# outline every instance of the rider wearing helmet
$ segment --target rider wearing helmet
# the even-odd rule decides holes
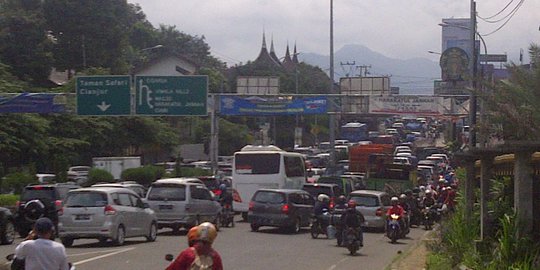
[[[391,199],[391,203],[392,207],[388,209],[387,214],[387,216],[391,216],[393,214],[399,215],[401,219],[402,218],[404,214],[404,209],[399,205],[399,201],[398,197],[392,197]]]
[[[344,195],[340,195],[337,199],[336,204],[334,208],[334,210],[339,212],[344,211],[347,207],[347,200],[345,196]]]
[[[425,196],[422,203],[423,207],[431,207],[435,204],[435,200],[433,196],[433,191],[428,189],[425,193]]]
[[[357,231],[360,244],[360,246],[363,246],[363,235],[362,231],[361,226],[364,223],[365,219],[362,213],[356,209],[357,203],[353,200],[349,200],[347,204],[347,209],[341,217],[341,224],[342,224],[347,228],[353,228]],[[343,230],[344,233],[347,230]]]
[[[189,247],[181,252],[177,257],[165,270],[177,270],[200,269],[222,270],[223,267],[220,255],[212,247],[213,242],[217,236],[217,231],[214,225],[208,222],[204,222],[198,226],[192,227],[189,231],[187,236]]]
[[[219,187],[220,192],[221,190],[219,197],[219,201],[222,206],[229,205],[232,210],[233,199],[232,192],[228,189],[226,184],[224,183],[222,183]]]

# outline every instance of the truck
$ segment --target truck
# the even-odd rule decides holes
[[[110,172],[113,176],[115,180],[119,180],[123,171],[127,169],[141,167],[141,157],[94,157],[92,160],[94,168],[102,169]]]
[[[417,180],[416,170],[415,166],[404,164],[393,164],[393,146],[389,144],[368,144],[364,145],[353,145],[349,151],[349,171],[359,173],[365,173],[364,180],[366,189],[375,190],[381,190],[393,195],[398,195],[402,192],[413,187]]]

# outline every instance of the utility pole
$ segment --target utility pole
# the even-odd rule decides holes
[[[476,148],[476,132],[477,128],[476,125],[477,103],[476,93],[477,87],[477,61],[476,36],[476,4],[474,0],[471,0],[470,28],[471,46],[472,51],[471,53],[472,57],[471,62],[471,84],[472,90],[470,95],[469,104],[469,116],[470,124],[469,143],[470,149]]]
[[[355,61],[351,62],[349,62],[347,61],[346,63],[340,62],[340,64],[342,68],[345,73],[345,77],[347,77],[348,78],[352,70],[352,68],[355,64]],[[349,66],[348,73],[347,71],[344,67],[345,66]]]
[[[368,74],[370,74],[369,70],[371,67],[371,65],[360,65],[355,67],[357,68],[355,69],[360,69],[359,76],[360,77],[367,77]]]

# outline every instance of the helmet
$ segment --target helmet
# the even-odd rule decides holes
[[[219,185],[219,190],[223,191],[227,189],[227,187],[225,183],[223,183]]]
[[[407,199],[407,195],[403,194],[402,193],[399,197],[399,199]]]
[[[208,222],[204,222],[198,226],[192,227],[189,231],[187,237],[188,235],[188,243],[192,243],[195,241],[202,241],[209,242],[211,245],[217,236],[217,231],[214,225]]]
[[[412,191],[408,189],[407,190],[406,189],[404,193],[408,196],[412,195]]]
[[[328,195],[324,194],[319,194],[317,198],[317,200],[321,202],[325,201],[329,201],[329,199],[330,199]]]
[[[425,186],[422,185],[418,188],[422,191],[424,191],[426,189]]]
[[[353,200],[349,200],[347,204],[348,208],[355,208],[357,204],[356,201]]]
[[[398,197],[392,197],[391,200],[392,205],[393,204],[397,204],[399,201]]]
[[[432,192],[429,188],[427,191],[426,189],[425,195],[428,196],[432,196]]]
[[[346,199],[347,198],[343,195],[340,195],[338,198],[338,202],[340,203],[344,203],[343,204],[347,202]]]

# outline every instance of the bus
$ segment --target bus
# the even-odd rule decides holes
[[[276,146],[259,146],[247,145],[234,154],[232,177],[233,178],[232,185],[233,189],[237,195],[233,204],[234,211],[241,212],[243,217],[247,219],[247,213],[249,209],[249,203],[254,193],[258,190],[263,188],[278,189],[302,189],[304,184],[307,180],[307,175],[304,158],[302,154],[284,151]]]
[[[368,140],[368,128],[367,124],[356,122],[351,122],[341,126],[341,138],[344,139],[348,140],[350,142],[356,142]]]

